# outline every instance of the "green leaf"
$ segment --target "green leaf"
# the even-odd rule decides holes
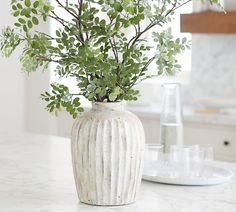
[[[25,24],[26,22],[23,18],[19,18],[18,20],[21,24]]]
[[[185,37],[182,39],[182,43],[186,43],[187,42],[187,38]]]
[[[25,7],[21,12],[20,14],[23,16],[30,18],[28,17],[30,17],[31,9],[29,8],[26,9]]]
[[[74,113],[73,116],[74,119],[78,118],[77,117],[77,113]]]
[[[17,6],[16,5],[12,5],[12,8],[13,10],[17,10]]]
[[[53,105],[49,110],[50,113],[53,112],[54,108]]]
[[[103,26],[107,25],[106,24],[106,21],[104,19],[100,21],[100,25]]]
[[[112,94],[109,94],[109,99],[110,101],[114,101],[117,97],[118,96],[114,93],[110,93]]]
[[[145,8],[146,7],[141,6],[140,8],[139,6],[139,13],[140,13],[144,12]]]
[[[47,19],[47,15],[43,14],[43,19],[46,23]]]
[[[34,25],[38,25],[39,24],[38,17],[37,19],[34,15],[34,17],[32,17],[32,21]]]
[[[28,32],[28,29],[26,25],[24,25],[23,28],[24,31],[27,32]]]
[[[19,16],[20,12],[21,11],[17,11],[13,13],[14,18],[15,17]]]
[[[48,13],[50,9],[50,7],[46,5],[45,4],[43,8],[46,14],[47,13]]]
[[[33,26],[32,22],[30,20],[27,22],[27,26],[30,28],[34,27]]]
[[[76,109],[78,110],[76,111],[80,112],[84,112],[84,109],[81,107]]]
[[[80,99],[78,97],[73,100],[73,104],[77,107],[80,106]]]
[[[13,24],[17,27],[21,27],[21,25],[22,24],[18,23]]]
[[[114,9],[119,12],[121,12],[123,9],[122,5],[120,4],[122,3],[116,2],[114,4]]]
[[[30,7],[31,5],[31,1],[29,0],[25,0],[25,5],[26,7]]]
[[[33,8],[31,10],[32,13],[37,14],[38,14],[37,10]]]
[[[36,8],[39,6],[39,1],[35,1],[33,4],[33,7]]]
[[[22,9],[23,8],[21,4],[22,3],[17,3],[17,5],[18,9]]]
[[[56,30],[56,34],[59,38],[61,35],[61,34],[59,30]]]

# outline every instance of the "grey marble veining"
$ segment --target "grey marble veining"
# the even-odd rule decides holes
[[[192,67],[191,78],[192,86],[191,91],[195,98],[200,98],[232,99],[236,99],[235,92],[236,94],[236,35],[222,34],[223,35],[215,34],[194,34],[192,37]]]
[[[152,212],[236,212],[236,178],[229,182],[221,185],[200,187],[184,186],[175,186],[145,182],[142,183],[140,198],[135,204],[119,207],[109,207],[111,208],[90,206],[79,203],[76,192],[72,172],[70,152],[70,140],[64,138],[31,134],[26,133],[21,135],[10,135],[0,136],[0,212],[7,212],[93,212],[91,211],[102,212],[118,211],[123,212],[141,212],[145,211]],[[236,173],[236,164],[224,163],[219,163],[219,165],[229,168]]]

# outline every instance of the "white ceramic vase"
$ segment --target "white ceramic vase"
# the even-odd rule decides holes
[[[122,102],[116,103],[93,103],[92,108],[89,112],[83,113],[74,123],[72,131],[72,155],[74,174],[78,195],[81,202],[94,205],[108,206],[129,204],[135,201],[141,184],[142,166],[142,162],[145,140],[144,131],[140,120],[133,114],[125,110],[124,106]]]

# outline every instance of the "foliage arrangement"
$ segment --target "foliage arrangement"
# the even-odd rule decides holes
[[[49,63],[57,64],[55,74],[61,78],[75,78],[77,81],[78,93],[71,93],[66,85],[55,83],[51,84],[52,90],[41,95],[44,100],[48,102],[47,109],[51,112],[59,112],[63,107],[75,118],[83,109],[80,104],[80,95],[91,101],[102,102],[112,102],[124,100],[137,100],[139,93],[133,86],[150,77],[148,69],[151,63],[156,63],[157,71],[156,75],[172,74],[181,69],[175,57],[179,53],[189,46],[186,39],[175,39],[166,27],[173,17],[176,10],[192,0],[76,0],[54,0],[52,5],[49,0],[11,0],[12,14],[16,19],[14,26],[3,29],[0,41],[0,49],[5,57],[9,57],[16,48],[23,45],[23,52],[20,58],[23,70],[28,73],[32,72],[41,67],[43,69],[47,68]],[[38,31],[36,26],[43,22],[51,21],[50,19],[58,22],[60,26],[53,35]],[[204,0],[209,3],[217,5],[219,0]],[[147,39],[147,34],[151,36],[152,42]],[[67,16],[63,16],[60,11],[66,12]]]

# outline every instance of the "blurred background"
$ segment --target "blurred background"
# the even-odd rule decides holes
[[[178,37],[186,37],[192,42],[192,49],[187,51],[178,57],[179,61],[183,68],[182,72],[174,77],[162,77],[146,81],[137,87],[141,90],[141,97],[137,102],[127,103],[128,108],[139,116],[143,123],[146,133],[147,143],[157,143],[159,139],[160,112],[161,98],[162,92],[161,85],[166,82],[177,82],[181,83],[182,87],[184,123],[184,141],[188,144],[194,144],[196,143],[213,146],[215,149],[216,158],[229,161],[236,161],[236,22],[235,14],[236,8],[236,0],[224,0],[223,4],[227,13],[225,22],[217,15],[219,9],[206,5],[201,5],[198,0],[193,4],[188,4],[179,11],[175,20],[170,27],[174,35]],[[44,73],[36,72],[28,76],[21,72],[18,60],[19,55],[19,51],[13,54],[9,59],[0,58],[0,69],[1,73],[0,82],[0,94],[1,98],[0,111],[0,134],[13,134],[24,131],[29,131],[34,133],[55,135],[66,137],[70,137],[70,131],[73,120],[63,111],[58,118],[54,117],[44,110],[45,105],[40,98],[40,93],[49,89],[50,82],[56,80],[53,74],[53,67]],[[10,14],[10,5],[9,1],[0,1],[0,28],[15,23]],[[192,12],[198,12],[202,15],[196,25],[192,24],[188,25],[190,20],[195,20],[191,15]],[[53,31],[55,25],[41,25],[40,28],[48,32]],[[180,14],[190,14],[181,21]],[[213,16],[208,16],[209,10],[215,17],[211,20],[207,19]],[[89,102],[83,101],[84,106],[89,108]],[[151,72],[156,70],[152,67]],[[222,28],[222,24],[227,27]],[[185,32],[181,32],[180,28]]]

